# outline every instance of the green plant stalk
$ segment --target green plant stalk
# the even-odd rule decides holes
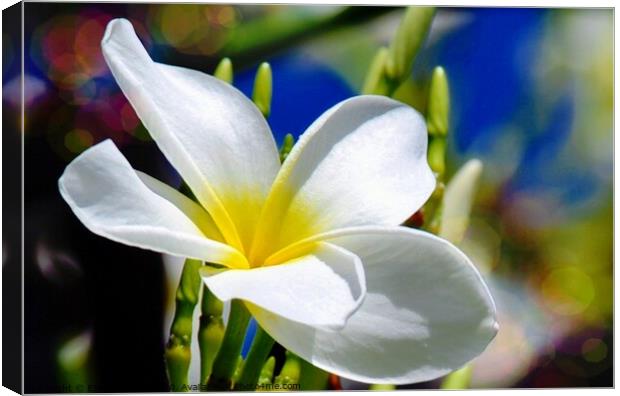
[[[430,232],[438,234],[442,215],[442,205],[444,190],[446,148],[449,129],[450,99],[449,87],[446,73],[442,67],[438,66],[434,68],[428,95],[427,123],[429,139],[428,156],[429,165],[437,177],[437,186],[424,208],[425,212],[425,229]]]
[[[321,369],[302,359],[300,359],[301,368],[300,379],[300,389],[303,391],[311,391],[326,390],[328,385],[329,373]]]
[[[232,379],[232,386],[233,388],[236,383],[238,383],[239,378],[244,367],[245,362],[242,357],[243,356],[239,355],[237,361]]]
[[[206,387],[209,391],[218,390],[231,390],[232,380],[237,365],[250,316],[249,312],[242,301],[236,299],[231,301],[231,309],[228,322],[222,343],[213,363],[213,368]]]
[[[201,278],[199,274],[199,270],[202,265],[201,261],[190,259],[186,259],[184,265],[176,294],[176,303],[175,312],[171,327],[169,339],[164,353],[166,364],[168,377],[171,390],[176,391],[186,390],[189,383],[188,374],[191,357],[191,340],[193,323],[193,315],[194,309],[197,303],[200,290]]]
[[[243,24],[236,29],[234,34],[223,50],[221,54],[234,58],[236,63],[246,65],[259,59],[264,59],[266,55],[272,54],[297,45],[303,41],[313,39],[320,35],[327,34],[335,30],[358,25],[370,21],[397,9],[393,7],[368,7],[356,6],[354,7],[347,7],[339,11],[319,15],[285,12],[279,12]]]
[[[209,290],[206,286],[203,286],[203,291],[201,303],[201,313],[198,336],[201,360],[201,373],[200,378],[201,384],[207,384],[208,379],[212,370],[214,360],[222,342],[225,330],[222,317],[223,305]]]
[[[245,361],[244,366],[238,381],[244,388],[239,390],[255,389],[257,384],[263,367],[269,354],[271,351],[274,344],[274,340],[265,330],[258,326],[257,331],[252,344]]]

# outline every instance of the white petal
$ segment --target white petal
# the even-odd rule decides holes
[[[247,262],[239,252],[227,245],[207,238],[196,223],[207,232],[213,228],[208,214],[190,200],[154,179],[143,174],[139,177],[111,140],[107,140],[87,150],[70,163],[59,180],[59,187],[62,196],[82,223],[94,233],[125,244],[174,255],[204,260],[230,266],[247,266]]]
[[[353,252],[363,260],[367,284],[367,295],[362,305],[351,317],[341,332],[329,332],[296,323],[256,308],[251,310],[262,327],[283,346],[319,367],[342,376],[363,382],[403,384],[431,380],[458,368],[481,353],[496,333],[495,307],[489,292],[480,275],[465,255],[448,242],[428,233],[404,228],[360,227],[356,229],[342,230],[323,236],[330,242]]]
[[[329,110],[312,124],[293,148],[276,179],[263,214],[257,238],[266,238],[257,243],[253,257],[263,258],[269,249],[276,249],[308,236],[334,229],[362,225],[386,225],[395,226],[402,223],[426,201],[434,189],[435,179],[427,163],[427,133],[425,121],[420,114],[409,106],[381,96],[358,96],[340,103]],[[279,241],[273,246],[273,235],[279,235]]]
[[[262,206],[280,165],[276,146],[266,121],[256,106],[240,92],[230,85],[198,71],[159,64],[152,61],[136,35],[129,21],[117,18],[109,23],[102,42],[104,56],[116,80],[153,138],[167,158],[183,177],[201,203],[213,217],[228,242],[239,248],[249,243]]]
[[[326,243],[319,243],[309,254],[279,265],[242,270],[232,270],[214,271],[207,268],[202,269],[203,280],[212,292],[221,300],[242,299],[254,306],[259,307],[293,322],[308,324],[317,327],[342,328],[351,314],[360,306],[365,294],[365,281],[361,262],[357,256],[339,247]]]

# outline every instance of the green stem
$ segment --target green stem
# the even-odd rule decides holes
[[[228,56],[242,63],[246,63],[250,60],[255,60],[297,45],[301,41],[309,40],[336,30],[368,22],[396,9],[395,7],[357,7],[347,7],[339,11],[325,15],[312,15],[287,12],[283,11],[243,24],[236,29],[234,35],[222,51],[222,55]]]
[[[224,335],[224,326],[222,316],[223,304],[209,290],[206,286],[203,286],[203,291],[201,303],[201,308],[200,325],[198,334],[198,338],[201,360],[201,384],[206,384],[211,373],[214,361],[223,339]]]
[[[231,390],[232,379],[242,347],[243,342],[250,316],[249,313],[241,300],[232,300],[231,305],[231,309],[228,322],[222,343],[213,363],[213,369],[209,378],[207,387],[209,391],[216,390]]]
[[[165,359],[170,387],[172,391],[177,391],[188,390],[187,386],[189,383],[188,374],[191,357],[191,344],[193,313],[198,300],[200,289],[201,279],[198,271],[202,264],[199,260],[187,259],[184,264],[176,295],[176,306],[173,321],[171,326],[170,335],[165,351]]]
[[[301,366],[300,381],[300,390],[305,391],[315,391],[326,390],[328,386],[329,373],[321,369],[302,359],[300,359]]]
[[[273,338],[258,325],[258,328],[250,350],[246,358],[242,372],[238,382],[235,386],[235,390],[255,390],[261,373],[262,368],[274,344]]]

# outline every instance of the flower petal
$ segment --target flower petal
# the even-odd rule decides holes
[[[102,42],[104,56],[117,82],[151,135],[167,158],[179,172],[203,206],[209,211],[228,242],[240,249],[249,244],[263,204],[280,165],[276,146],[266,121],[255,105],[240,92],[230,85],[198,71],[159,64],[152,61],[136,35],[129,21],[122,19],[115,19],[109,23]]]
[[[315,244],[312,253],[279,265],[242,270],[214,270],[206,268],[202,269],[203,281],[218,298],[225,301],[236,298],[246,300],[250,305],[287,319],[293,323],[302,323],[316,327],[342,328],[351,314],[360,306],[365,294],[365,280],[361,262],[357,256],[339,247],[326,243]]]
[[[258,261],[277,249],[309,236],[334,229],[362,225],[386,225],[395,226],[402,223],[426,201],[434,189],[435,179],[426,160],[427,132],[424,118],[411,107],[382,96],[358,96],[340,103],[329,110],[313,123],[302,136],[285,161],[275,181],[262,216],[256,244],[252,256]],[[277,243],[272,243],[275,234]]]
[[[495,307],[487,288],[478,272],[465,255],[448,242],[428,233],[401,227],[360,227],[324,235],[326,240],[356,254],[363,261],[367,284],[367,294],[362,306],[351,316],[344,329],[338,332],[331,332],[296,323],[256,308],[251,310],[261,326],[282,345],[318,367],[345,377],[364,382],[402,384],[431,380],[458,368],[481,353],[496,333]]]
[[[70,163],[59,180],[60,193],[76,215],[87,228],[97,234],[118,242],[164,253],[214,262],[233,267],[247,267],[247,261],[238,251],[229,246],[205,236],[206,232],[217,238],[218,234],[213,232],[214,225],[206,212],[192,201],[153,178],[135,171],[112,142],[107,140],[87,150]]]

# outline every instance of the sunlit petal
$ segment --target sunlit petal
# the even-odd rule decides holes
[[[104,56],[116,80],[153,138],[167,158],[179,172],[204,207],[209,211],[228,243],[240,249],[245,248],[250,242],[262,206],[279,167],[277,149],[269,128],[263,116],[250,100],[230,85],[198,71],[159,64],[152,61],[127,20],[118,19],[109,23],[102,44]]]
[[[431,380],[460,367],[483,351],[497,331],[494,303],[480,275],[465,255],[448,242],[425,232],[405,228],[359,227],[325,234],[323,239],[354,253],[363,261],[367,284],[366,297],[362,305],[349,319],[344,329],[338,332],[330,332],[294,322],[255,308],[251,308],[260,325],[283,346],[323,369],[358,381],[400,384]]]
[[[59,181],[60,193],[83,224],[93,232],[109,239],[129,245],[174,255],[211,261],[233,267],[241,267],[248,266],[246,260],[238,251],[223,243],[207,238],[204,232],[210,232],[213,226],[208,214],[187,198],[165,186],[153,178],[138,175],[111,141],[107,140],[87,150],[68,165]]]
[[[434,188],[435,179],[426,161],[427,135],[425,122],[421,115],[410,107],[388,98],[377,96],[358,96],[340,103],[329,110],[312,124],[293,148],[276,179],[263,214],[253,253],[253,260],[259,261],[271,250],[280,248],[300,239],[332,229],[362,225],[399,225],[426,202]]]
[[[357,256],[339,247],[326,243],[316,245],[311,253],[280,265],[244,270],[214,270],[203,269],[203,279],[211,291],[220,299],[225,301],[236,298],[245,300],[257,309],[265,310],[265,315],[282,317],[293,322],[302,323],[316,327],[341,328],[360,305],[364,297],[366,288],[362,264]]]

